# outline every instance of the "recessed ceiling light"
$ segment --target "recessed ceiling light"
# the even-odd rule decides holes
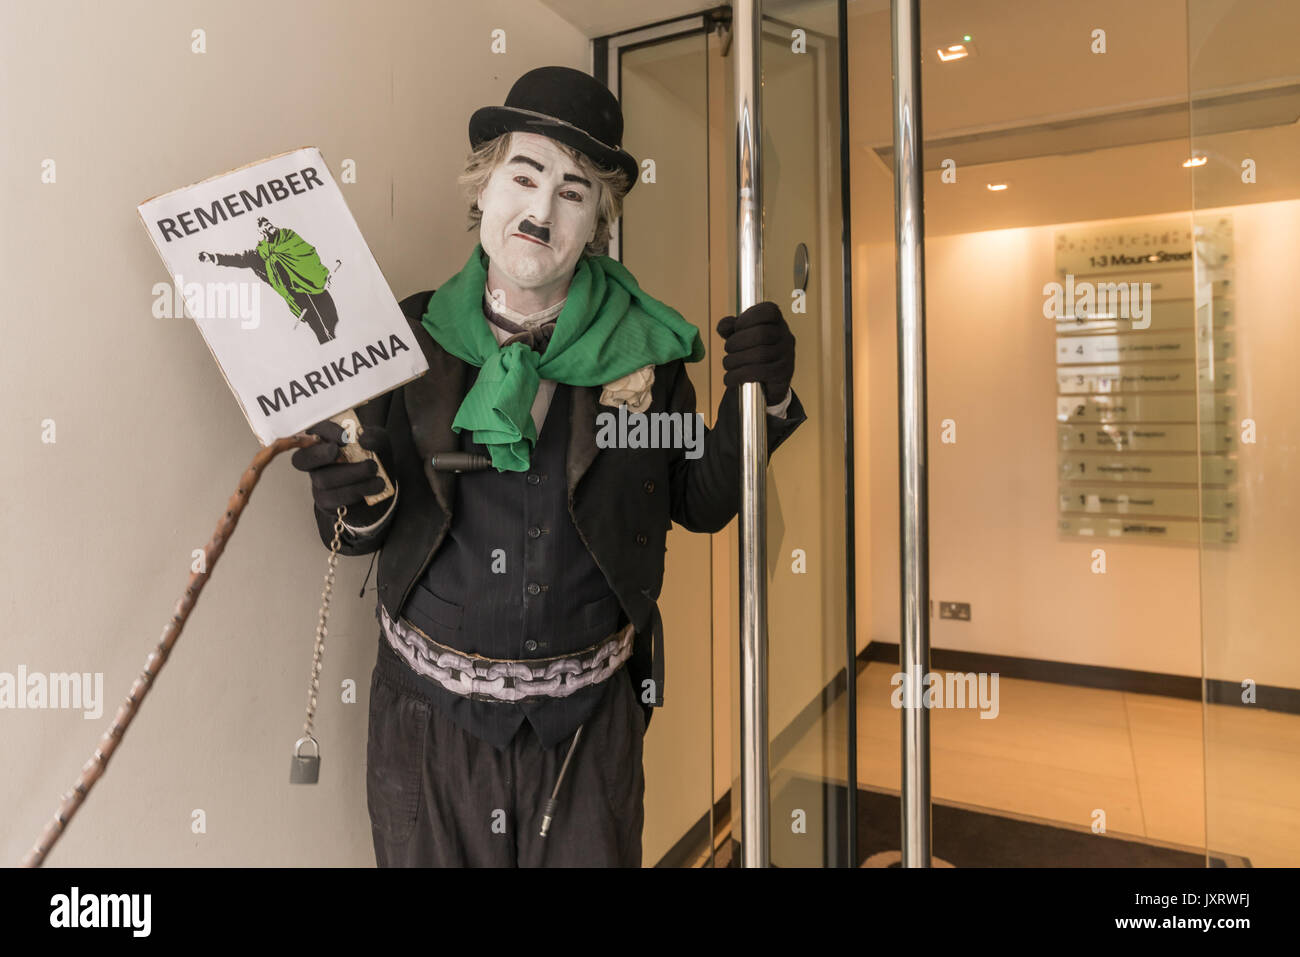
[[[972,46],[967,43],[955,43],[937,50],[938,57],[941,62],[949,62],[970,56],[974,51]]]
[[[1183,168],[1190,168],[1204,166],[1208,161],[1208,157],[1204,155],[1194,155],[1182,163]]]
[[[995,192],[1004,191],[1008,189],[1009,184],[1005,183],[987,183],[987,189]]]

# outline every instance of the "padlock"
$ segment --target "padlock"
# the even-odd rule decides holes
[[[317,784],[319,779],[320,759],[319,745],[314,736],[308,735],[301,738],[296,742],[291,757],[291,765],[290,784]],[[301,755],[302,745],[309,740],[316,749],[316,755]]]

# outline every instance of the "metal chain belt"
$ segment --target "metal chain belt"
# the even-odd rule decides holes
[[[631,623],[591,647],[570,655],[536,660],[497,659],[468,655],[437,642],[403,619],[393,620],[381,605],[381,625],[386,640],[413,670],[453,692],[473,699],[510,702],[539,697],[566,697],[581,689],[606,680],[631,657],[634,631]]]

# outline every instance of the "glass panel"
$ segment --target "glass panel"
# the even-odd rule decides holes
[[[848,707],[845,693],[847,605],[843,270],[840,165],[839,37],[835,2],[765,3],[764,8],[761,181],[763,201],[764,297],[779,304],[798,340],[794,387],[808,419],[772,456],[768,485],[768,622],[772,864],[776,866],[849,866],[847,827],[850,803],[848,764]]]
[[[873,743],[869,714],[897,716],[907,689],[930,711],[934,857],[956,866],[1204,865],[1198,584],[1195,325],[1185,47],[1180,3],[992,4],[929,0],[922,5],[928,460],[932,683],[918,690],[896,687],[899,623],[896,359],[892,245],[869,212],[852,230],[867,269],[856,276],[858,335],[867,339],[870,431],[861,458],[869,462],[870,550],[869,663],[862,680],[862,784],[892,813],[898,778],[897,724]],[[855,209],[891,208],[892,127],[886,110],[855,110]],[[888,5],[863,3],[856,21],[854,84],[888,101],[890,49]],[[886,863],[898,836],[882,826],[868,855]]]
[[[653,160],[654,182],[641,182],[627,195],[623,218],[621,259],[645,290],[673,307],[700,328],[707,350],[712,353],[709,261],[708,100],[705,35],[699,32],[625,50],[620,57],[620,89],[625,119],[624,145],[640,161]],[[665,706],[656,710],[644,743],[645,819],[643,858],[646,865],[695,866],[712,855],[713,751],[711,736],[713,697],[712,636],[712,553],[710,536],[692,534],[674,524],[668,535],[664,585],[659,600],[665,628],[666,682]],[[711,401],[711,362],[707,360],[686,366],[697,394],[697,407],[711,425],[716,407]]]
[[[763,170],[765,195],[765,295],[780,304],[800,343],[794,385],[809,419],[773,458],[769,488],[769,702],[772,740],[773,864],[788,866],[842,865],[847,862],[847,711],[844,690],[846,627],[842,272],[836,6],[825,3],[776,5],[765,45]],[[735,140],[732,63],[725,38],[714,32],[637,47],[620,56],[627,147],[639,158],[655,160],[655,183],[639,185],[628,198],[623,221],[623,260],[646,288],[675,306],[699,326],[709,348],[706,362],[690,367],[699,409],[711,423],[724,393],[716,320],[735,311]],[[737,650],[739,620],[736,522],[710,540],[673,528],[663,597],[671,703],[655,719],[664,732],[646,737],[647,861],[676,840],[675,862],[688,844],[713,866],[735,866],[740,859],[730,833],[739,798]],[[809,275],[795,295],[794,264],[798,246],[806,248]],[[711,791],[704,782],[710,745],[713,759]],[[798,53],[792,47],[792,29],[803,30]]]
[[[893,165],[887,150],[891,140],[892,67],[890,57],[890,18],[887,4],[853,0],[848,4],[847,67],[850,79],[849,114],[854,372],[856,547],[857,738],[858,860],[863,867],[887,866],[900,861],[900,713],[891,706],[890,677],[899,670],[898,488],[897,483],[898,413],[895,338],[896,303]]]
[[[1211,851],[1247,859],[1255,866],[1300,866],[1300,649],[1295,635],[1300,598],[1295,585],[1300,569],[1300,503],[1295,494],[1300,437],[1300,422],[1294,415],[1300,336],[1296,305],[1300,298],[1300,275],[1293,265],[1300,256],[1300,85],[1300,51],[1293,42],[1300,25],[1298,5],[1190,0],[1188,29],[1193,157],[1204,164],[1194,168],[1199,389],[1202,431],[1203,506],[1200,599],[1205,678],[1204,734],[1207,843]]]

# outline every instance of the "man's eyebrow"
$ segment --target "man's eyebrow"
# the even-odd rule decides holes
[[[521,162],[533,167],[540,172],[544,172],[545,168],[543,164],[532,158],[521,154],[517,154],[508,161],[510,163]],[[564,182],[575,182],[591,188],[592,184],[589,180],[579,175],[570,173],[565,173],[562,178]]]
[[[539,162],[529,157],[522,155],[515,155],[508,161],[511,163],[518,162],[522,162],[533,167],[539,171],[544,171],[545,167]]]

